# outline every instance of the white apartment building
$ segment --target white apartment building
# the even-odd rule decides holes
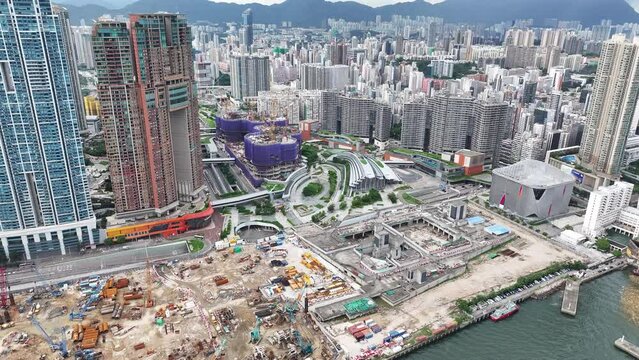
[[[617,221],[613,224],[613,228],[620,232],[633,238],[639,237],[639,209],[634,207],[629,206],[622,210]]]
[[[594,238],[602,234],[607,228],[611,226],[618,220],[623,209],[628,207],[632,193],[633,185],[625,182],[616,182],[615,184],[597,189],[591,193],[582,228],[583,233],[590,238]]]

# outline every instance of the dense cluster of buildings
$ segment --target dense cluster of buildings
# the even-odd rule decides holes
[[[561,21],[552,27],[533,27],[531,21],[520,20],[513,26],[498,23],[483,30],[471,25],[461,26],[445,23],[442,19],[417,16],[413,18],[398,16],[386,22],[359,24],[335,20],[328,21],[334,31],[345,32],[371,28],[382,32],[380,36],[302,40],[294,32],[283,29],[279,32],[267,27],[261,30],[265,41],[272,39],[287,40],[288,47],[269,47],[264,43],[253,44],[251,51],[244,51],[240,38],[228,37],[225,45],[216,40],[201,45],[220,69],[228,67],[231,74],[232,92],[236,98],[257,97],[258,113],[274,110],[277,115],[291,117],[291,124],[301,120],[316,120],[322,130],[363,137],[373,141],[388,142],[393,124],[401,125],[400,146],[435,153],[450,153],[464,149],[483,153],[486,168],[504,166],[528,159],[544,161],[547,151],[580,146],[584,140],[603,149],[607,146],[585,139],[589,134],[589,119],[603,117],[589,108],[595,99],[593,73],[579,73],[592,66],[586,54],[606,52],[608,57],[614,57],[609,45],[632,37],[636,28],[629,25],[614,26],[606,22],[586,30],[579,22]],[[251,72],[239,70],[238,59],[260,59]],[[622,158],[628,159],[624,141],[619,141]],[[280,86],[271,91],[268,84]],[[626,40],[626,47],[635,46]],[[208,29],[194,27],[206,33]],[[598,89],[608,89],[604,83]],[[627,73],[623,68],[618,73]]]
[[[401,141],[403,147],[440,153],[457,151],[461,149],[468,149],[486,154],[485,159],[487,165],[497,165],[499,161],[500,144],[506,134],[504,130],[509,125],[512,109],[506,102],[500,101],[496,98],[485,97],[475,98],[469,95],[453,94],[443,92],[430,98],[426,98],[419,102],[405,104]]]
[[[528,19],[490,25],[446,23],[443,18],[394,16],[388,21],[349,22],[339,19],[328,19],[329,32],[300,31],[287,22],[280,24],[255,24],[251,8],[238,15],[237,22],[189,26],[184,15],[163,13],[99,18],[91,25],[72,26],[66,10],[43,0],[35,0],[18,13],[6,2],[0,5],[0,13],[4,24],[0,63],[4,120],[0,209],[0,237],[4,258],[18,252],[29,258],[34,251],[61,251],[94,243],[97,235],[82,149],[81,133],[104,136],[115,209],[119,218],[137,219],[168,215],[182,205],[204,198],[198,97],[213,105],[222,99],[249,112],[247,116],[218,116],[218,134],[255,186],[264,178],[284,178],[300,165],[300,141],[314,130],[363,138],[386,149],[410,148],[415,166],[444,180],[474,175],[493,168],[493,190],[490,202],[522,216],[544,218],[565,212],[572,185],[593,192],[584,228],[589,236],[598,236],[604,228],[629,223],[636,209],[629,210],[625,196],[609,204],[620,189],[626,194],[629,187],[618,183],[622,168],[639,158],[638,117],[634,112],[639,90],[639,45],[633,39],[639,32],[639,24],[614,25],[608,20],[586,28],[577,21],[555,20],[539,25]],[[397,180],[383,168],[362,158],[370,165],[357,167],[362,176],[352,181],[356,190],[378,187],[382,182]],[[46,37],[28,36],[35,25]],[[223,76],[228,76],[229,85],[220,85]],[[537,180],[531,170],[545,174]]]

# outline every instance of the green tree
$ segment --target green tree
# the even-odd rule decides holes
[[[333,212],[335,210],[335,206],[334,204],[330,204],[327,209],[328,209],[329,212]]]
[[[106,155],[106,151],[105,144],[103,140],[96,140],[98,141],[94,141],[85,148],[85,153],[90,154],[88,155],[99,157],[104,156]]]
[[[396,140],[400,140],[401,136],[401,123],[395,123],[391,125],[390,136],[391,138]]]
[[[315,223],[319,223],[326,215],[327,214],[323,211],[322,211],[313,215],[312,214],[311,220]]]
[[[267,200],[265,201],[261,201],[256,203],[255,206],[256,206],[255,213],[257,215],[271,215],[275,214],[276,210],[272,202],[271,202]]]
[[[318,157],[319,149],[315,146],[311,144],[303,144],[301,150],[301,155],[305,157],[307,161],[308,168],[311,169],[314,164],[318,161]]]
[[[329,170],[328,174],[329,180],[329,197],[333,195],[335,191],[337,182],[337,173],[333,170]]]
[[[603,237],[596,240],[596,245],[597,249],[604,252],[608,252],[610,249],[610,242],[607,238]]]
[[[388,194],[388,196],[389,199],[393,204],[397,203],[397,197],[395,193],[392,193]]]
[[[308,197],[313,196],[315,196],[321,193],[323,188],[322,184],[314,182],[310,183],[304,187],[302,192],[304,196]]]

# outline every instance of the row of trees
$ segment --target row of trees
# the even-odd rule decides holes
[[[565,269],[572,270],[581,270],[586,269],[586,265],[580,261],[575,261],[571,262],[568,261],[564,262],[557,262],[544,269],[518,278],[515,284],[498,290],[494,290],[486,294],[481,294],[467,300],[465,299],[458,299],[456,302],[457,307],[464,312],[471,313],[472,311],[471,307],[505,293],[516,290],[527,285],[531,284],[545,276],[558,272]]]

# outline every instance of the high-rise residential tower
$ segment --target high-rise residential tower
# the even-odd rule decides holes
[[[130,214],[151,213],[162,215],[175,208],[182,201],[188,202],[198,197],[203,185],[202,163],[199,139],[198,108],[195,91],[190,30],[183,15],[163,14],[131,15],[129,29],[123,22],[103,21],[96,23],[93,32],[93,49],[95,54],[98,79],[98,94],[102,109],[103,123],[117,212]]]
[[[130,34],[126,23],[106,20],[97,22],[94,28],[92,42],[95,49],[96,71],[98,82],[97,86],[98,96],[101,102],[101,119],[110,167],[110,171],[116,209],[117,213],[122,213],[147,209],[154,207],[148,172],[148,162],[146,158],[144,125],[143,118],[139,105],[135,80],[133,56]]]
[[[454,152],[460,149],[469,148],[471,136],[469,125],[473,114],[474,100],[472,97],[464,95],[457,95],[442,93],[433,98],[432,122],[430,134],[429,146],[432,151],[440,153],[443,152]]]
[[[509,107],[505,102],[497,101],[494,97],[486,100],[479,100],[475,101],[473,111],[472,129],[470,149],[485,154],[484,160],[486,164],[491,164],[494,168],[498,165],[501,140],[504,138],[504,131],[509,121]]]
[[[73,26],[72,28],[74,41],[76,52],[76,56],[78,65],[83,65],[91,69],[95,67],[93,51],[92,52],[91,37],[92,31],[91,26]]]
[[[427,150],[429,147],[430,135],[432,119],[432,98],[426,98],[419,102],[413,102],[404,104],[404,114],[402,122],[401,137],[401,143],[402,147],[421,150]]]
[[[337,92],[327,91],[321,92],[320,113],[320,122],[323,130],[333,131],[339,134],[346,134],[368,138],[370,143],[374,143],[374,139],[385,141],[390,138],[390,131],[392,124],[392,113],[389,106],[381,103],[376,102],[370,98],[359,96],[344,95]]]
[[[71,28],[68,11],[64,8],[57,5],[53,5],[52,8],[53,13],[58,16],[59,22],[61,26],[60,31],[65,49],[66,59],[69,69],[69,74],[71,78],[72,88],[76,111],[79,121],[80,130],[86,130],[86,122],[83,104],[83,98],[79,78],[76,52],[73,32]]]
[[[190,201],[203,187],[203,177],[198,114],[198,106],[194,78],[191,32],[184,15],[174,14],[158,13],[156,14],[135,14],[130,16],[130,25],[134,52],[139,100],[145,123],[146,139],[150,176],[156,208],[175,199],[174,194],[182,201]]]
[[[579,155],[584,166],[596,172],[606,178],[618,178],[623,159],[625,145],[630,129],[639,90],[639,44],[627,42],[623,35],[616,35],[610,40],[603,43],[598,69],[596,74]]]
[[[346,65],[338,65],[326,66],[319,64],[311,63],[301,64],[300,68],[300,88],[306,90],[342,90],[345,86],[349,84],[349,67]]]
[[[259,91],[266,91],[270,89],[270,62],[267,56],[232,55],[230,61],[231,95],[237,99],[242,99],[248,96],[253,97],[257,96]]]
[[[0,2],[0,50],[0,166],[0,240],[2,244],[0,258],[31,259],[41,252],[59,252],[63,254],[70,250],[77,249],[84,243],[94,243],[93,232],[96,222],[91,205],[79,130],[79,120],[63,31],[63,17],[53,11],[49,0],[9,0]]]

